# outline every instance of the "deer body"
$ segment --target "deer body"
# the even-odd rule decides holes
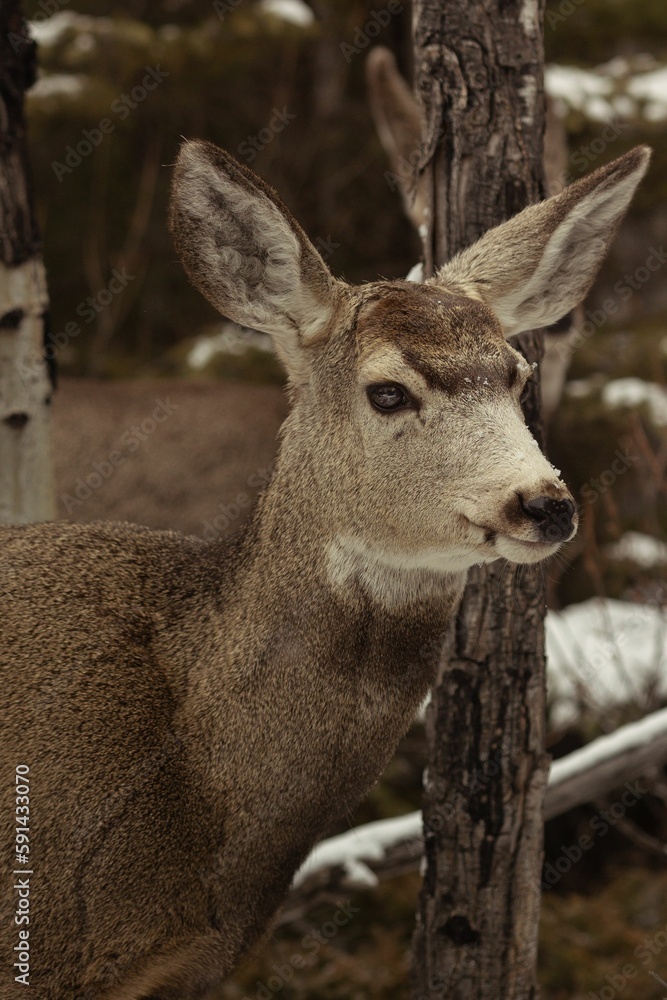
[[[277,582],[274,562],[246,552],[247,540],[228,550],[171,534],[110,525],[77,527],[54,524],[44,528],[37,551],[32,531],[18,528],[2,549],[18,578],[9,573],[13,604],[3,622],[29,658],[31,681],[15,658],[17,701],[2,737],[32,769],[35,869],[49,874],[48,881],[37,878],[32,900],[35,955],[45,954],[49,940],[58,961],[50,967],[36,961],[33,983],[45,997],[102,995],[149,952],[159,964],[127,996],[150,996],[178,953],[211,949],[207,968],[190,970],[173,995],[183,996],[194,971],[199,990],[225,975],[263,930],[287,891],[293,873],[342,808],[351,807],[376,778],[426,693],[436,650],[424,644],[442,629],[463,581],[456,578],[434,597],[431,628],[425,634],[422,609],[410,616],[375,614],[370,606],[348,606],[310,576]],[[54,633],[66,608],[72,642],[58,651],[64,672],[53,671],[53,651],[39,637]],[[240,647],[234,621],[243,617],[262,623]],[[35,636],[28,607],[52,608]],[[96,952],[83,978],[71,976],[80,956]],[[55,558],[51,573],[45,573],[39,550],[45,543]],[[91,765],[102,794],[91,809]],[[54,717],[48,732],[35,723],[45,711]],[[387,685],[386,666],[389,658],[397,672],[396,684]],[[80,567],[81,551],[87,552],[87,572]],[[119,876],[126,889],[114,892]]]
[[[0,683],[9,696],[2,708],[2,760],[30,766],[34,819],[33,984],[43,1000],[196,1000],[223,978],[265,929],[314,841],[376,780],[431,684],[441,642],[472,564],[501,558],[531,563],[553,553],[577,528],[573,500],[525,427],[518,402],[530,369],[504,336],[563,314],[590,281],[648,159],[641,149],[490,233],[425,285],[385,281],[355,289],[336,281],[273,193],[249,171],[208,144],[190,143],[182,149],[174,188],[172,227],[179,252],[194,283],[229,317],[272,334],[290,377],[293,404],[273,478],[244,534],[224,544],[123,525],[42,525],[0,531]],[[10,955],[13,934],[11,893],[0,898],[1,954]],[[3,792],[3,814],[14,814],[13,773]],[[6,973],[0,987],[2,1000],[20,989]]]

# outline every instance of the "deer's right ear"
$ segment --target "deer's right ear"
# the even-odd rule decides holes
[[[170,227],[177,252],[191,281],[223,315],[242,325],[270,334],[289,375],[298,381],[307,369],[304,349],[310,341],[325,333],[345,292],[344,284],[335,280],[322,259],[273,190],[256,175],[219,148],[205,141],[184,142],[176,164],[170,208]]]

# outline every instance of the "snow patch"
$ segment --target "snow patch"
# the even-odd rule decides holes
[[[644,102],[643,115],[648,121],[657,122],[667,120],[667,66],[651,72],[636,76],[628,82],[627,91],[631,96],[640,101]]]
[[[625,725],[615,732],[597,739],[580,749],[554,762],[551,767],[549,777],[549,788],[554,787],[606,761],[620,756],[626,752],[653,742],[656,738],[663,737],[667,728],[667,708],[651,714],[638,722]]]
[[[578,379],[567,383],[565,387],[566,394],[573,398],[586,398],[592,394],[596,388],[596,382],[592,379]]]
[[[605,547],[604,552],[607,557],[619,561],[629,561],[642,568],[647,569],[667,564],[667,544],[651,536],[636,531],[628,531],[616,542]]]
[[[417,283],[424,283],[424,273],[423,262],[419,262],[411,268],[406,277],[406,281]]]
[[[88,84],[88,76],[60,73],[40,76],[28,93],[28,98],[32,100],[37,99],[77,97],[84,93]]]
[[[273,15],[291,24],[301,27],[308,27],[315,23],[315,17],[310,7],[301,0],[261,0],[259,7],[263,12]]]
[[[87,54],[94,50],[96,46],[96,40],[94,35],[89,32],[82,32],[76,36],[73,43],[73,47],[79,52],[83,54]]]
[[[553,708],[554,725],[568,724],[577,718],[583,705],[600,715],[613,706],[628,703],[642,704],[647,696],[667,697],[667,612],[657,606],[606,599],[594,599],[567,608],[561,612],[549,612],[546,621],[546,639],[549,695]]]
[[[60,43],[69,30],[76,28],[81,19],[79,15],[71,11],[61,11],[48,18],[29,22],[29,26],[31,35],[38,45],[45,47],[51,47]]]
[[[628,377],[611,381],[602,389],[602,401],[610,407],[625,407],[636,408],[645,405],[648,409],[651,422],[657,427],[667,426],[667,389],[658,383],[651,383],[635,377]]]
[[[608,121],[613,115],[613,108],[609,99],[613,91],[612,81],[598,73],[568,66],[552,65],[545,68],[545,86],[550,96],[569,107],[584,113],[591,119]]]
[[[667,121],[667,67],[657,66],[654,57],[639,53],[630,59],[620,57],[591,70],[555,64],[545,67],[545,89],[554,100],[561,116],[572,110],[582,113],[590,120],[608,123],[616,117],[631,118],[642,118],[649,122]]]
[[[414,812],[403,816],[364,825],[322,842],[316,846],[294,877],[293,886],[297,887],[319,870],[339,866],[343,867],[347,878],[355,885],[374,887],[378,882],[377,875],[363,862],[380,861],[390,846],[420,838],[422,830],[421,812]]]
[[[272,350],[270,338],[266,335],[237,325],[233,323],[224,323],[220,332],[198,338],[190,349],[186,357],[186,363],[189,368],[196,370],[202,370],[217,356],[221,354],[242,355],[250,348],[268,351]]]

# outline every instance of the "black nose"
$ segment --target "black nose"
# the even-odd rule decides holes
[[[568,499],[556,500],[549,497],[541,496],[527,501],[521,498],[521,505],[525,514],[537,523],[545,541],[552,542],[558,542],[566,540],[571,534],[573,527],[574,504]]]

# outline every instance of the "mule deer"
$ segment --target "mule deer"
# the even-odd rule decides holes
[[[386,47],[378,46],[370,51],[366,63],[366,74],[370,106],[378,135],[390,162],[393,174],[392,180],[398,188],[406,215],[423,239],[428,209],[426,177],[416,171],[423,130],[421,110],[409,86],[398,70],[394,54]],[[546,423],[553,419],[561,398],[578,328],[583,321],[583,311],[576,302],[576,310],[558,318],[545,332],[545,352],[540,366],[542,410]],[[568,158],[566,133],[551,101],[547,99],[547,108],[544,141],[544,166],[547,188],[552,195],[563,190]]]
[[[518,401],[531,369],[504,336],[551,322],[572,307],[588,288],[649,159],[641,147],[486,234],[423,285],[388,280],[353,288],[335,279],[270,187],[212,144],[190,141],[181,148],[174,183],[170,221],[177,249],[192,281],[226,316],[272,335],[288,373],[293,401],[274,475],[245,534],[227,545],[121,524],[50,524],[3,528],[0,591],[2,702],[3,817],[15,815],[15,764],[31,810],[30,921],[31,982],[41,999],[194,1000],[223,978],[264,931],[315,840],[375,782],[432,683],[438,648],[461,594],[469,565],[501,559],[528,564],[549,556],[577,529],[573,499],[526,429]],[[0,899],[4,977],[17,941],[16,902],[8,883]],[[3,822],[3,858],[19,856],[12,823]],[[12,996],[14,968],[0,995]]]

